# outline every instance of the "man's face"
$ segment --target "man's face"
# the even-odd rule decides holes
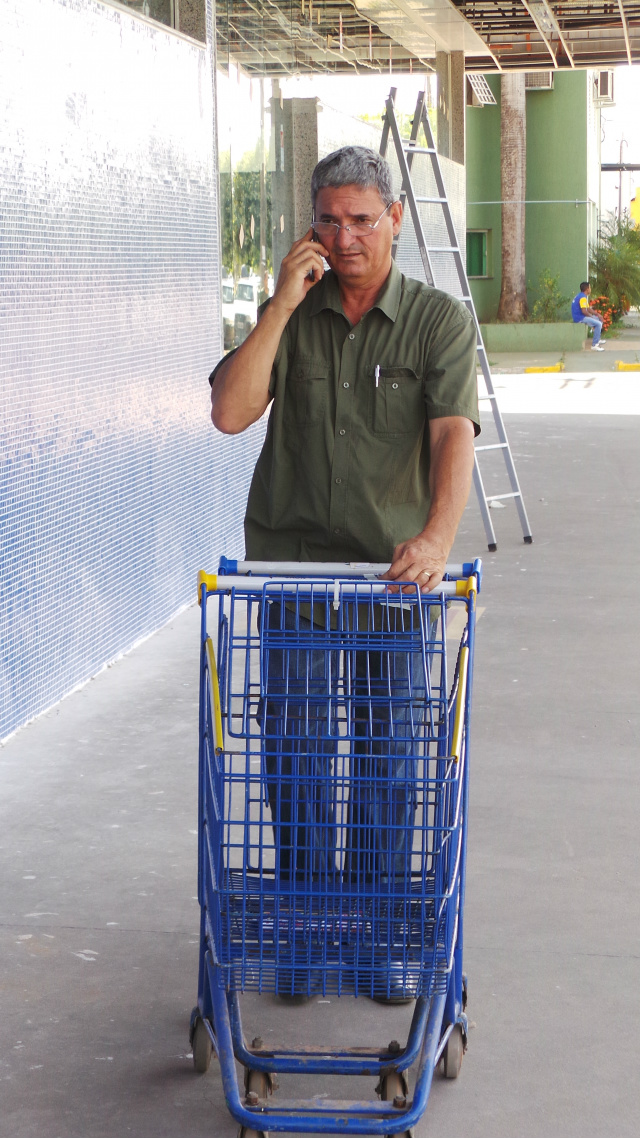
[[[364,287],[383,283],[391,267],[391,250],[394,235],[400,231],[402,212],[401,204],[396,202],[385,212],[375,230],[365,236],[355,237],[344,229],[338,230],[336,236],[329,239],[323,236],[322,240],[328,251],[330,265],[342,284]],[[364,188],[357,185],[349,185],[339,188],[325,187],[318,191],[315,206],[315,221],[332,222],[345,226],[359,221],[374,225],[385,209],[385,203],[375,188]]]
[[[587,287],[584,291],[585,295],[587,295],[588,296],[591,292],[591,286],[587,286]]]

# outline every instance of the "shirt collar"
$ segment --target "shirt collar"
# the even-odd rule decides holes
[[[327,308],[341,315],[344,315],[341,302],[337,278],[332,271],[325,273],[321,281],[312,291],[311,298],[311,313],[312,317]],[[402,274],[393,259],[390,272],[381,292],[373,307],[381,310],[394,323],[397,317],[400,304],[402,287]]]

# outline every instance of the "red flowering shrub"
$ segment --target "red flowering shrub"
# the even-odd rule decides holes
[[[614,308],[608,297],[604,296],[589,296],[589,306],[595,310],[601,318],[603,322],[603,331],[606,331],[611,325],[614,313]]]

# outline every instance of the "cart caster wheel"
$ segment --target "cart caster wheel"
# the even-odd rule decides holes
[[[257,1099],[266,1099],[268,1095],[273,1093],[273,1080],[270,1073],[253,1069],[245,1068],[244,1083],[248,1103],[251,1094],[253,1103],[257,1105]],[[268,1132],[240,1126],[238,1138],[269,1138]]]
[[[211,1039],[202,1018],[198,1018],[195,1023],[193,1032],[192,1045],[194,1068],[197,1073],[203,1074],[207,1072],[209,1068],[213,1051]]]
[[[381,1076],[376,1092],[383,1101],[393,1101],[397,1098],[406,1099],[408,1092],[408,1087],[405,1075],[401,1072],[391,1071]],[[413,1134],[412,1130],[405,1130],[384,1136],[386,1138],[412,1138]]]
[[[273,1094],[273,1081],[270,1073],[259,1070],[245,1068],[244,1079],[245,1090],[247,1094],[253,1093],[257,1095],[259,1099],[266,1099],[268,1095]]]
[[[462,1029],[460,1025],[456,1023],[449,1037],[442,1056],[443,1070],[444,1077],[447,1079],[456,1079],[460,1072],[464,1051],[464,1041]]]

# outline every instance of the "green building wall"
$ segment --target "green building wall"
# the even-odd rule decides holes
[[[539,278],[544,269],[559,277],[559,289],[566,297],[573,297],[588,274],[588,247],[589,219],[596,205],[587,201],[588,134],[587,129],[587,71],[555,72],[553,91],[531,90],[526,93],[527,122],[526,273],[530,313],[539,294]],[[501,206],[475,203],[500,202],[500,76],[486,76],[497,101],[495,106],[467,107],[466,139],[467,171],[467,230],[487,230],[487,278],[470,280],[471,291],[481,322],[490,322],[496,319],[501,287]],[[563,315],[569,319],[568,304]]]

